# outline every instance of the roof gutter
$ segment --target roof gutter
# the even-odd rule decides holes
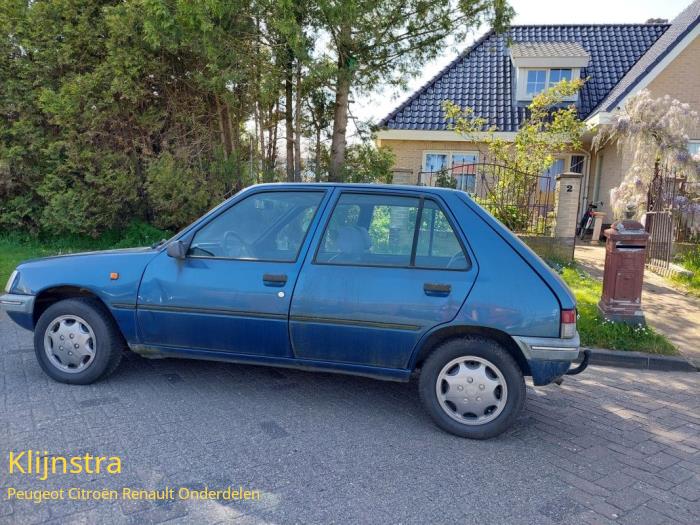
[[[476,142],[482,142],[489,138],[493,137],[508,141],[513,141],[516,136],[516,132],[480,132],[470,133],[468,137],[451,130],[424,130],[384,129],[376,132],[376,138],[378,141],[385,140],[405,140],[428,141]]]

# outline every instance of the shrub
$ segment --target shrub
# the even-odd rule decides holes
[[[77,153],[71,154],[53,171],[47,174],[37,190],[45,203],[39,220],[42,231],[54,235],[73,234],[85,234],[95,237],[105,230],[123,227],[128,219],[139,213],[139,184],[127,158],[121,155],[111,155],[85,149]]]
[[[154,216],[153,221],[154,225],[160,228],[174,230],[178,229],[196,219],[214,203],[223,198],[223,188],[210,184],[203,172],[181,165],[175,157],[167,153],[149,164],[146,175],[146,185],[148,196],[152,206]]]

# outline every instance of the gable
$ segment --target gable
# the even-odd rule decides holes
[[[625,75],[604,99],[597,110],[602,111],[612,111],[624,103],[625,98],[643,88],[658,74],[663,71],[675,54],[695,39],[700,28],[700,0],[697,0],[691,4],[673,20],[669,28]],[[688,71],[698,70],[696,65]]]
[[[599,105],[612,89],[665,31],[669,26],[665,24],[622,24],[616,25],[515,26],[502,36],[489,32],[379,123],[382,128],[407,130],[448,130],[442,108],[443,101],[450,100],[463,107],[472,107],[476,114],[487,119],[489,126],[494,125],[501,131],[516,131],[525,117],[525,108],[514,103],[515,71],[511,63],[507,43],[515,44],[531,42],[576,42],[590,57],[589,65],[581,69],[581,78],[590,78],[581,90],[577,104],[581,118],[585,118]]]

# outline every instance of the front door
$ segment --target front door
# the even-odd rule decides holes
[[[290,313],[290,330],[295,357],[390,368],[405,368],[414,347],[423,334],[436,325],[448,322],[455,317],[473,284],[476,272],[453,226],[453,221],[440,202],[413,192],[392,193],[344,191],[339,196],[323,231],[317,230],[318,248],[315,254],[309,253],[296,287]]]
[[[288,330],[288,314],[292,293],[309,240],[307,233],[315,227],[319,209],[326,194],[325,190],[266,191],[245,194],[200,227],[194,234],[185,260],[171,259],[164,250],[147,267],[140,287],[137,307],[140,336],[143,343],[147,345],[281,357],[291,357]]]

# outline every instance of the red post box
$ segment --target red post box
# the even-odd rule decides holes
[[[642,287],[646,255],[646,248],[649,235],[645,230],[642,224],[633,220],[623,220],[615,223],[605,231],[607,238],[602,297],[598,304],[599,310],[606,319],[625,322],[631,324],[645,323],[641,302]]]

